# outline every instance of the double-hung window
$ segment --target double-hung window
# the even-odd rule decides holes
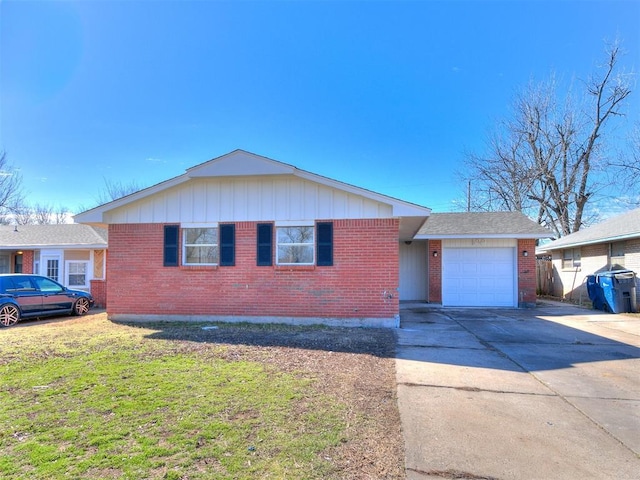
[[[626,244],[623,240],[622,241],[610,243],[609,248],[609,252],[610,262],[612,267],[620,269],[624,268],[625,262],[625,248]]]
[[[89,286],[88,276],[89,266],[89,262],[83,261],[68,261],[66,270],[67,280],[67,286],[74,288],[85,287]]]
[[[315,261],[315,229],[312,224],[311,226],[276,226],[276,262],[280,265],[313,265]]]
[[[581,255],[580,248],[574,248],[572,249],[567,249],[563,250],[562,269],[575,269],[581,267]]]
[[[217,226],[214,227],[205,227],[183,228],[183,265],[217,265],[219,262],[219,230]]]

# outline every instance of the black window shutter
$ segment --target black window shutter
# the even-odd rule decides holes
[[[273,224],[269,223],[259,223],[257,226],[257,266],[272,266],[273,249],[272,245],[273,241]]]
[[[219,226],[220,242],[220,266],[235,266],[235,224],[222,224]]]
[[[166,267],[178,266],[179,234],[179,225],[164,225],[164,250],[163,265]]]
[[[333,266],[333,222],[319,222],[317,225],[317,266]]]

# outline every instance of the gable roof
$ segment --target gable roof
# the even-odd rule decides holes
[[[548,238],[552,236],[551,232],[520,212],[467,212],[463,213],[432,213],[417,234],[415,239],[460,238]]]
[[[599,243],[619,241],[627,239],[640,237],[640,209],[636,209],[616,216],[597,224],[578,231],[549,243],[540,248],[541,251],[548,251],[579,246]]]
[[[107,233],[106,229],[80,224],[56,224],[54,225],[0,225],[0,250],[17,249],[62,248],[75,249],[107,248]]]
[[[429,208],[401,200],[300,169],[294,166],[274,160],[242,150],[236,150],[190,168],[182,175],[81,213],[77,214],[74,218],[78,223],[84,223],[96,225],[105,225],[108,213],[116,209],[130,205],[194,179],[230,177],[258,177],[273,176],[296,177],[387,205],[391,208],[393,216],[401,219],[401,235],[411,239],[431,212]]]

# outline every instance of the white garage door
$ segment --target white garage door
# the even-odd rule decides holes
[[[512,307],[517,306],[515,271],[515,248],[443,248],[442,277],[442,300],[443,306],[499,306]]]

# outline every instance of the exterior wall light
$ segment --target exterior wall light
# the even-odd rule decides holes
[[[528,251],[526,250],[525,249],[522,253],[523,256],[526,257],[528,256]]]
[[[433,257],[437,257],[438,255],[438,251],[433,251],[432,253]]]

